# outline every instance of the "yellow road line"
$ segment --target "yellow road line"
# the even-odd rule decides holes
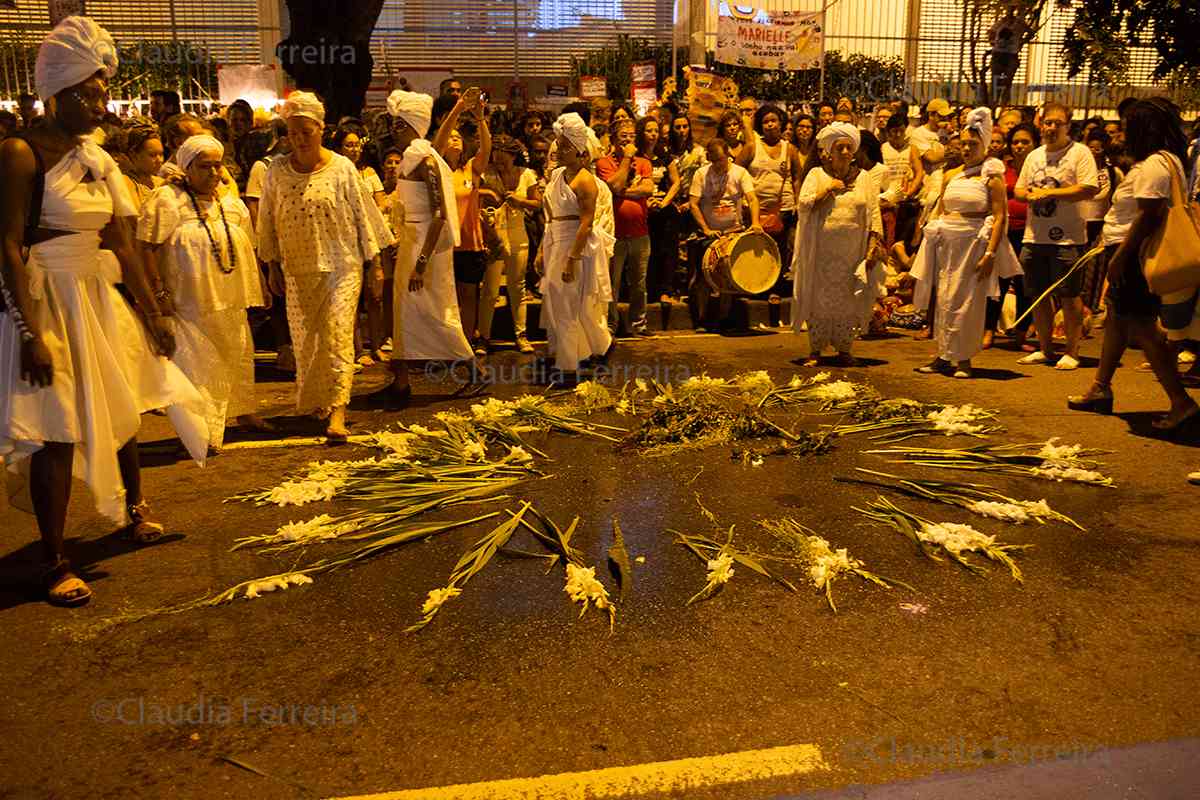
[[[340,798],[340,800],[586,800],[597,798],[627,798],[652,793],[699,789],[773,778],[795,776],[828,768],[817,745],[802,744],[725,754],[553,775],[399,791]]]

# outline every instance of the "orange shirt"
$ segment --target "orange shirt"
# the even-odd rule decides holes
[[[456,204],[460,223],[461,244],[455,250],[470,251],[482,251],[486,249],[483,240],[479,191],[480,183],[474,176],[472,164],[468,164],[453,172],[453,178]]]

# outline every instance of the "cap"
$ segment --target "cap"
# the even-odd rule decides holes
[[[941,98],[934,98],[927,103],[926,108],[926,112],[935,112],[942,116],[950,115],[951,107],[947,101]]]

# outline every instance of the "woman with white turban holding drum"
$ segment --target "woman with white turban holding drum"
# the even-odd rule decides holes
[[[424,139],[430,125],[433,101],[429,95],[395,89],[388,98],[394,145],[403,152],[392,202],[392,224],[397,236],[394,288],[392,383],[376,395],[392,407],[404,407],[412,400],[408,362],[435,360],[474,363],[475,355],[462,327],[454,276],[453,249],[461,240],[452,171],[437,151],[448,142],[452,126],[442,125],[434,142]],[[479,89],[468,89],[458,106],[479,97]]]
[[[147,257],[156,261],[157,271],[173,303],[177,347],[173,359],[198,389],[206,402],[210,448],[222,447],[227,419],[236,418],[239,425],[260,430],[271,429],[255,415],[253,340],[245,309],[264,304],[248,209],[239,198],[219,191],[224,148],[215,138],[203,135],[190,138],[177,151],[175,160],[184,173],[184,182],[160,187],[147,200],[139,220],[137,237]]]
[[[543,297],[543,313],[548,334],[548,355],[553,355],[556,370],[569,382],[585,359],[605,356],[613,342],[607,326],[607,307],[613,296],[608,267],[615,243],[612,195],[606,183],[595,178],[589,168],[592,161],[599,154],[600,144],[593,132],[576,112],[559,116],[553,127],[557,140],[558,166],[552,173],[544,195],[546,231],[534,264],[543,275],[540,286]]]
[[[991,110],[981,107],[969,112],[961,136],[964,165],[944,175],[941,196],[925,229],[922,245],[915,259],[911,275],[918,281],[913,303],[919,308],[927,307],[932,293],[936,300],[933,337],[939,347],[936,359],[916,370],[925,374],[953,372],[955,378],[971,378],[971,358],[981,350],[988,298],[999,298],[999,279],[1021,274],[1019,263],[1007,236],[1007,199],[1004,179],[1005,167],[1000,160],[986,157],[992,130]]]
[[[820,130],[816,140],[822,156],[822,165],[809,170],[796,200],[797,228],[793,259],[794,288],[792,314],[794,332],[800,333],[802,324],[807,323],[811,349],[804,366],[817,366],[822,349],[832,345],[837,351],[836,366],[852,366],[857,363],[851,354],[852,341],[868,326],[876,298],[883,295],[883,271],[882,224],[876,183],[856,165],[855,154],[861,141],[858,129],[849,123],[834,122]]]
[[[331,444],[347,441],[345,414],[355,372],[354,326],[364,269],[393,239],[378,207],[360,180],[357,168],[350,160],[322,147],[325,108],[314,94],[297,91],[288,97],[282,111],[292,148],[290,156],[271,162],[263,186],[259,209],[259,257],[269,264],[271,292],[286,296],[287,312],[297,367],[296,411],[327,420],[325,435]]]
[[[150,519],[142,491],[136,438],[141,412],[164,407],[188,448],[202,463],[207,443],[202,399],[180,371],[164,357],[174,351],[174,338],[133,247],[129,226],[137,210],[116,162],[89,137],[106,112],[107,82],[117,71],[117,51],[112,37],[88,18],[68,16],[47,37],[39,49],[35,72],[37,89],[47,108],[46,124],[0,146],[0,222],[3,232],[0,274],[4,310],[0,315],[0,453],[9,467],[28,458],[30,496],[45,550],[45,587],[50,603],[73,606],[88,602],[92,591],[71,569],[64,552],[64,533],[73,472],[89,485],[100,512],[124,527],[122,532],[141,544],[161,538],[165,528]],[[123,281],[135,298],[144,325],[111,283],[101,253],[102,234],[108,253],[119,261]]]

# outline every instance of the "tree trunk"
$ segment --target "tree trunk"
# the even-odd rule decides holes
[[[291,22],[290,36],[279,43],[277,51],[282,66],[299,88],[316,92],[325,102],[327,121],[334,125],[343,116],[361,116],[373,70],[373,60],[369,47],[370,39],[383,6],[383,0],[286,0]]]

